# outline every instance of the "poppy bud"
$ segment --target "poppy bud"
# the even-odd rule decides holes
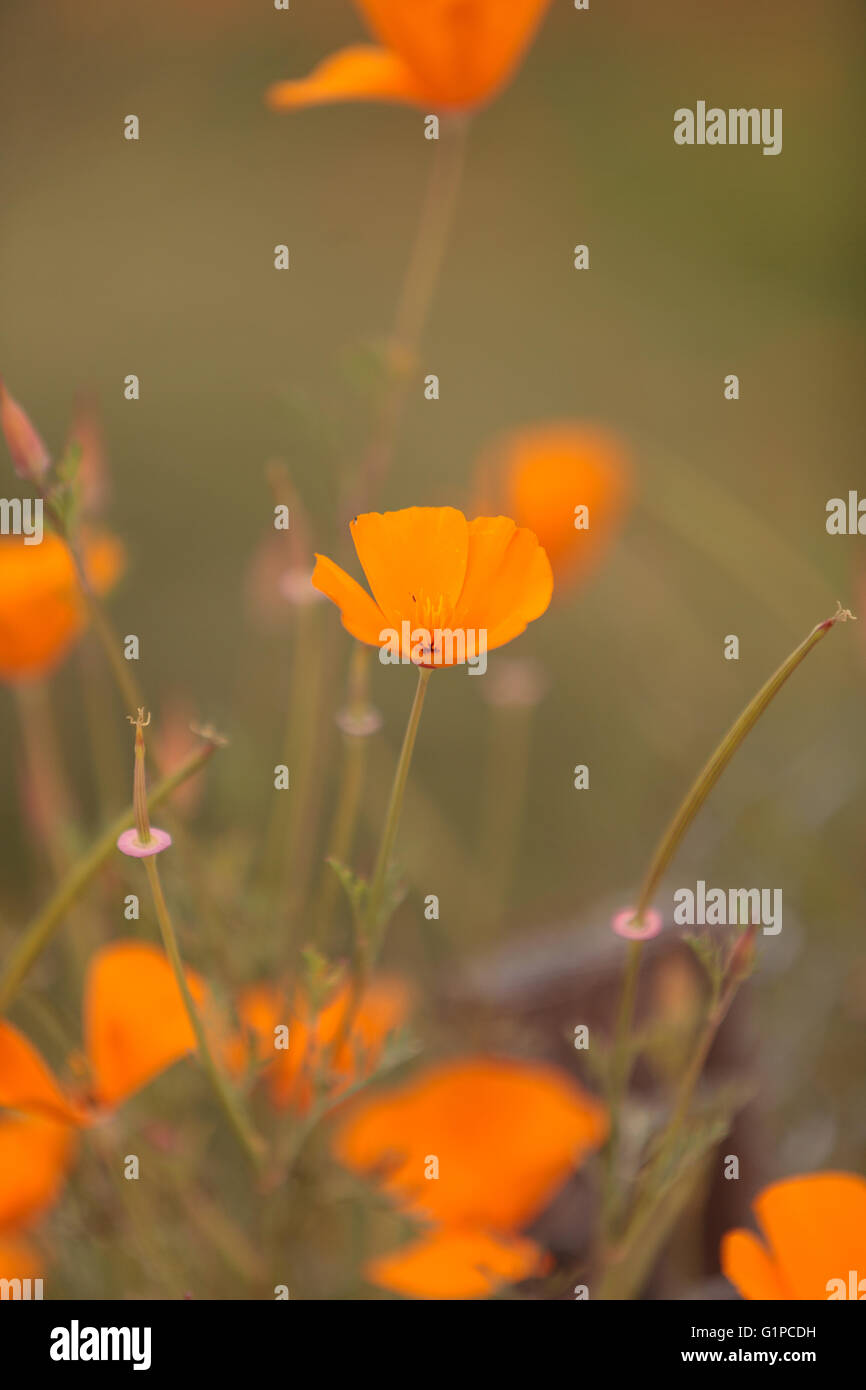
[[[41,482],[51,465],[51,459],[46,445],[34,427],[25,411],[9,393],[0,378],[0,422],[16,473],[21,477],[36,485]]]

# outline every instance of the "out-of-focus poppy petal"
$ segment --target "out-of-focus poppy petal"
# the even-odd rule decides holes
[[[727,1233],[723,1238],[721,1249],[721,1266],[723,1274],[739,1291],[743,1297],[752,1300],[784,1300],[792,1297],[771,1257],[759,1239],[751,1232],[739,1229]]]
[[[264,1063],[267,1084],[272,1103],[279,1109],[290,1108],[301,1114],[308,1111],[313,1101],[316,1080],[327,1085],[331,1097],[337,1096],[355,1081],[370,1074],[378,1065],[387,1037],[405,1020],[412,998],[410,987],[397,977],[381,976],[374,978],[361,996],[348,1035],[333,1056],[333,1049],[343,1027],[351,993],[348,983],[341,986],[316,1015],[300,991],[296,992],[290,1007],[284,990],[269,984],[252,986],[243,991],[238,1001],[238,1013],[247,1034],[243,1047],[235,1040],[230,1059],[235,1074],[253,1063]],[[289,1025],[289,1048],[274,1048],[275,1027]]]
[[[82,1123],[83,1113],[69,1101],[53,1074],[37,1050],[13,1025],[0,1019],[0,1109],[9,1109],[42,1115],[73,1124]]]
[[[364,1272],[370,1282],[412,1298],[469,1300],[488,1297],[502,1287],[542,1273],[548,1263],[544,1254],[532,1241],[523,1238],[495,1236],[476,1230],[437,1229],[401,1249],[368,1262]]]
[[[85,627],[86,618],[73,561],[64,542],[57,536],[47,534],[39,545],[27,545],[21,537],[0,538],[0,681],[40,679],[54,671]],[[85,565],[91,585],[100,595],[109,589],[123,567],[123,549],[115,538],[105,535],[92,537],[84,546]]]
[[[416,617],[419,624],[430,627],[447,624],[464,584],[469,550],[469,526],[463,513],[453,507],[413,507],[395,512],[363,514],[355,519],[350,528],[359,559],[373,594],[381,610],[398,629],[402,619]],[[436,623],[435,605],[442,603],[441,624]],[[432,605],[429,613],[422,611],[424,604]]]
[[[827,1299],[827,1281],[839,1278],[847,1281],[850,1269],[860,1270],[860,1277],[866,1277],[866,1180],[854,1174],[824,1172],[785,1180],[763,1190],[753,1204],[757,1219],[784,1279],[792,1291],[790,1297],[797,1299]]]
[[[601,1145],[607,1132],[606,1108],[563,1074],[545,1065],[503,1059],[473,1058],[430,1067],[396,1089],[355,1102],[334,1136],[335,1154],[344,1164],[380,1182],[398,1204],[437,1223],[496,1231],[518,1230],[541,1211],[589,1151]],[[431,1155],[438,1160],[438,1177],[427,1177]]]
[[[197,1043],[169,962],[163,952],[148,943],[125,941],[110,944],[97,952],[89,964],[84,993],[84,1029],[85,1045],[91,1067],[95,1103],[105,1107],[117,1106],[180,1058],[194,1051]],[[204,983],[189,969],[185,975],[194,1000],[201,1009],[207,1003]]]
[[[529,44],[550,0],[427,0],[360,0],[361,7],[375,35],[389,48],[400,54],[416,75],[428,97],[445,107],[472,108],[490,99],[508,79]]]
[[[41,1277],[44,1263],[39,1253],[31,1243],[19,1237],[0,1235],[0,1279],[33,1279]]]
[[[356,45],[340,50],[326,58],[305,79],[277,82],[266,93],[267,104],[274,110],[292,109],[335,102],[367,100],[424,105],[426,94],[411,70],[397,54],[371,45]]]
[[[374,1071],[381,1057],[385,1041],[405,1020],[411,1007],[412,991],[406,982],[394,976],[379,976],[370,983],[362,995],[348,1036],[333,1057],[329,1057],[331,1067],[337,1078],[337,1091]],[[346,1010],[350,1007],[351,991],[347,983],[322,1012],[317,1023],[316,1036],[319,1049],[329,1054],[345,1023]]]
[[[388,626],[388,621],[368,593],[346,572],[327,557],[316,554],[316,566],[312,576],[312,585],[336,604],[340,611],[343,625],[358,640],[376,646],[380,644],[383,627]]]
[[[27,1225],[56,1201],[77,1147],[77,1131],[71,1126],[38,1116],[6,1114],[0,1117],[0,1230],[10,1230]]]
[[[572,585],[589,573],[612,543],[622,523],[630,491],[630,468],[623,443],[612,433],[597,427],[565,422],[526,428],[505,436],[493,446],[482,468],[502,506],[537,535],[549,558],[559,584]],[[580,506],[588,508],[588,528],[575,527],[575,509]]]

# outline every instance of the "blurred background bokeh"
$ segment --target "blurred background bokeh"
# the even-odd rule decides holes
[[[726,774],[683,846],[658,905],[670,912],[672,887],[707,884],[782,887],[785,930],[764,942],[751,1000],[750,1039],[762,1071],[763,1177],[824,1166],[862,1169],[866,1157],[864,781],[865,539],[825,533],[826,501],[866,485],[863,457],[862,209],[860,163],[864,13],[855,0],[733,0],[724,6],[626,0],[580,12],[557,0],[514,83],[473,124],[455,224],[382,505],[471,504],[478,455],[507,428],[565,418],[598,423],[619,435],[632,460],[634,496],[621,537],[594,573],[520,640],[520,655],[537,661],[547,687],[529,731],[525,810],[500,922],[485,925],[477,858],[491,762],[514,755],[520,731],[493,750],[485,682],[451,671],[432,680],[399,850],[411,887],[392,929],[388,957],[424,980],[452,979],[474,953],[509,946],[509,970],[539,970],[539,940],[551,958],[604,929],[611,909],[631,900],[656,840],[698,767],[768,673],[841,598],[862,620],[834,631],[791,682]],[[282,459],[309,514],[313,548],[335,553],[338,469],[364,448],[370,361],[390,325],[433,151],[416,111],[373,105],[272,114],[262,100],[269,82],[306,73],[325,53],[364,34],[350,0],[294,0],[288,14],[249,0],[58,0],[48,7],[4,0],[0,14],[0,371],[52,446],[60,447],[80,392],[98,402],[111,470],[110,524],[128,546],[129,570],[110,601],[120,631],[141,637],[140,675],[152,706],[214,721],[232,741],[217,761],[195,831],[204,845],[232,845],[262,832],[291,673],[280,620],[258,626],[247,578],[272,514],[265,465]],[[19,924],[46,893],[44,870],[17,812],[17,711],[4,692],[0,702],[3,919]],[[673,143],[673,111],[697,103],[784,108],[784,152],[774,159],[753,148],[680,148]],[[97,817],[78,673],[71,662],[52,686],[55,712],[84,820]],[[370,751],[372,804],[380,806],[412,691],[412,673],[375,667],[373,695],[385,722]],[[342,702],[350,641],[325,605],[315,611],[333,645],[324,719]],[[372,813],[355,855],[368,863],[377,825]],[[227,948],[228,969],[245,974],[244,939]],[[46,990],[61,987],[57,954],[39,977]],[[273,247],[290,246],[291,271],[273,271]],[[423,920],[426,893],[441,895],[440,921]],[[574,244],[589,245],[591,269],[573,270]],[[333,761],[321,771],[323,807],[333,798]],[[137,144],[121,138],[127,113],[142,121]],[[425,401],[421,381],[438,373],[442,398]],[[140,376],[141,400],[123,400],[126,374]],[[574,765],[590,766],[590,790],[573,789]],[[723,399],[725,374],[740,376],[740,400]],[[723,659],[726,635],[739,636],[740,660]],[[281,947],[250,946],[256,964]],[[3,491],[18,491],[7,460]]]

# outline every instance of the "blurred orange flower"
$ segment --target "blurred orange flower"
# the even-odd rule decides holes
[[[374,1283],[419,1297],[483,1297],[505,1282],[543,1272],[544,1254],[530,1242],[512,1238],[540,1213],[587,1154],[604,1143],[608,1127],[606,1108],[565,1075],[547,1065],[481,1056],[431,1066],[397,1089],[355,1102],[334,1136],[334,1154],[346,1166],[377,1182],[400,1208],[434,1227],[415,1242],[367,1265],[365,1273]]]
[[[77,1135],[74,1127],[39,1115],[16,1114],[0,1114],[0,1232],[17,1231],[33,1222],[59,1198],[65,1177],[77,1151]]]
[[[227,1059],[236,1074],[253,1059],[264,1064],[264,1076],[273,1105],[305,1114],[314,1102],[318,1085],[324,1085],[330,1097],[336,1098],[357,1081],[370,1076],[378,1066],[387,1037],[404,1022],[412,1002],[410,986],[396,977],[381,976],[373,980],[362,994],[345,1039],[333,1050],[343,1031],[353,996],[348,981],[340,986],[323,1008],[316,1013],[299,990],[290,1002],[285,990],[267,983],[251,986],[239,998],[238,1013],[247,1035],[234,1040]],[[275,1048],[275,1030],[282,1025],[288,1027],[290,1044],[287,1048]]]
[[[55,535],[46,535],[38,545],[27,545],[21,537],[0,537],[0,681],[37,680],[49,674],[59,665],[86,626],[86,615],[73,560],[64,541]],[[97,594],[105,593],[117,579],[123,567],[123,550],[120,542],[105,533],[89,537],[83,546],[84,563],[90,585]]]
[[[630,469],[625,446],[615,435],[600,428],[568,421],[528,427],[505,434],[486,451],[479,464],[478,504],[488,510],[500,508],[535,533],[549,557],[558,586],[568,587],[580,581],[592,570],[611,545],[623,521],[630,494]]]
[[[368,1262],[365,1272],[370,1282],[406,1296],[428,1300],[439,1299],[465,1300],[488,1297],[503,1287],[543,1273],[549,1267],[549,1259],[535,1243],[524,1237],[496,1235],[474,1230],[436,1228],[405,1247]]]
[[[841,1172],[825,1172],[789,1178],[765,1188],[752,1203],[764,1240],[744,1228],[728,1232],[722,1239],[721,1262],[723,1273],[747,1300],[826,1300],[830,1298],[866,1297],[866,1180],[858,1175]],[[852,1270],[855,1274],[853,1294],[850,1283]],[[861,1277],[865,1281],[857,1293]]]
[[[492,650],[512,640],[547,609],[554,588],[550,564],[535,535],[504,516],[468,519],[452,507],[414,507],[400,511],[362,514],[350,524],[354,545],[374,597],[331,560],[319,554],[311,582],[340,608],[344,628],[364,643],[382,647],[385,629],[398,634],[401,658],[410,659],[415,638],[406,639],[413,631],[464,633],[466,651]],[[435,664],[457,664],[441,651],[433,659]],[[456,640],[451,651],[460,650]]]
[[[85,982],[85,1045],[92,1081],[87,1096],[81,1100],[66,1093],[36,1049],[14,1026],[0,1019],[0,1113],[0,1149],[0,1231],[30,1222],[57,1199],[77,1148],[76,1130],[90,1123],[98,1114],[118,1106],[181,1057],[195,1050],[195,1040],[169,961],[159,949],[146,943],[124,941],[111,944],[94,953]],[[199,1004],[205,999],[204,985],[193,972],[186,972],[190,989]]]
[[[272,109],[287,109],[342,101],[367,100],[409,104],[437,111],[463,111],[475,109],[489,102],[508,81],[530,43],[550,0],[410,0],[358,0],[359,7],[381,46],[359,44],[339,50],[324,60],[306,79],[276,83],[267,91],[267,100]]]

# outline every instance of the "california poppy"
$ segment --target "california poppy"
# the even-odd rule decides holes
[[[235,1040],[227,1059],[236,1073],[248,1063],[251,1053],[264,1067],[264,1077],[274,1106],[306,1113],[314,1101],[317,1083],[324,1084],[331,1097],[337,1097],[356,1081],[371,1075],[378,1064],[387,1038],[406,1019],[412,994],[405,982],[395,977],[381,976],[373,979],[361,995],[346,1037],[339,1041],[353,996],[348,982],[341,985],[321,1008],[315,1011],[300,990],[291,997],[281,987],[266,983],[248,987],[239,998],[238,1013],[245,1029],[245,1038]],[[282,1025],[289,1029],[289,1047],[275,1048],[275,1029]]]
[[[584,578],[594,568],[614,540],[624,518],[630,491],[630,469],[626,447],[615,434],[599,427],[572,422],[555,422],[508,432],[486,449],[479,464],[478,501],[485,508],[501,508],[535,533],[548,554],[558,586],[569,587]]]
[[[86,626],[86,614],[73,559],[64,541],[55,535],[46,535],[38,545],[28,545],[21,536],[0,538],[0,681],[39,680],[57,668]],[[97,595],[105,592],[114,584],[123,566],[123,549],[116,539],[103,533],[86,539],[82,553],[89,582]]]
[[[410,1297],[427,1300],[442,1299],[468,1300],[488,1297],[503,1287],[543,1273],[549,1264],[548,1256],[534,1242],[524,1237],[489,1233],[477,1230],[438,1228],[426,1233],[406,1246],[367,1262],[364,1272],[367,1279],[372,1283]]]
[[[752,1203],[763,1238],[743,1228],[726,1233],[721,1243],[722,1272],[747,1300],[827,1300],[833,1298],[866,1298],[866,1178],[846,1172],[824,1172],[789,1178],[765,1188]],[[851,1289],[852,1270],[855,1274],[853,1293]]]
[[[601,1145],[607,1133],[606,1108],[559,1070],[532,1062],[480,1057],[448,1062],[429,1067],[396,1089],[356,1101],[335,1134],[334,1154],[345,1165],[376,1180],[399,1206],[421,1217],[446,1226],[506,1232],[519,1230],[538,1214],[588,1153]],[[429,1156],[436,1157],[436,1177],[429,1173]]]
[[[306,79],[274,83],[266,97],[273,109],[286,109],[344,101],[379,101],[408,104],[441,112],[474,110],[490,101],[507,82],[530,43],[550,0],[404,0],[358,0],[359,8],[381,46],[359,44],[339,50],[324,60]]]
[[[29,1225],[59,1198],[65,1177],[77,1151],[77,1133],[74,1127],[54,1119],[20,1113],[0,1114],[0,1232],[16,1231]]]
[[[318,554],[311,583],[339,607],[344,627],[362,642],[381,647],[392,632],[402,660],[416,660],[418,664],[456,664],[459,650],[489,651],[511,641],[547,609],[553,590],[551,566],[535,535],[505,516],[479,517],[469,522],[462,512],[450,507],[412,507],[401,511],[363,514],[350,523],[352,538],[373,597],[332,560]],[[450,648],[440,646],[419,660],[414,633],[432,634],[448,631],[454,639]]]
[[[61,1086],[35,1047],[12,1025],[0,1019],[0,1113],[0,1150],[0,1230],[31,1221],[56,1200],[77,1148],[76,1132],[101,1113],[113,1109],[183,1056],[195,1050],[195,1040],[170,963],[159,949],[146,943],[128,941],[111,944],[96,952],[89,966],[85,984],[85,1048],[91,1080],[86,1097],[72,1096]],[[204,999],[204,986],[194,972],[187,971],[188,984],[198,1003]]]

